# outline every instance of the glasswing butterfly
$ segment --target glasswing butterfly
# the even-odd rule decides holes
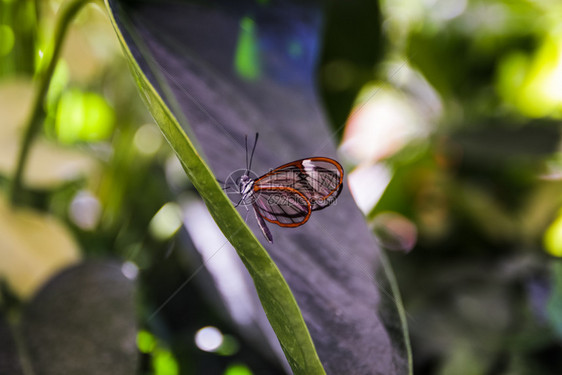
[[[265,221],[276,224],[282,227],[297,227],[306,223],[309,219],[312,212],[326,208],[334,202],[342,190],[344,172],[342,166],[335,160],[325,157],[313,157],[294,161],[276,168],[260,177],[250,177],[251,165],[259,134],[257,132],[250,158],[248,159],[247,136],[246,140],[246,168],[241,176],[237,178],[229,176],[236,184],[241,197],[236,206],[242,203],[252,205],[259,226],[268,242],[273,243],[272,235]]]

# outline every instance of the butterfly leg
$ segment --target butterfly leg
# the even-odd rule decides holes
[[[249,210],[247,210],[247,212],[245,216],[244,222],[247,223],[248,216],[249,214]]]
[[[259,213],[258,210],[259,209],[255,203],[253,205],[255,215],[259,226],[262,232],[269,243],[273,243],[273,239],[272,235],[263,218]]]
[[[243,199],[242,197],[234,206],[236,208],[242,203]]]

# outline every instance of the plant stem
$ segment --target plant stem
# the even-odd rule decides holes
[[[25,132],[22,140],[15,173],[11,183],[10,196],[12,204],[17,204],[22,190],[22,179],[32,143],[39,132],[45,115],[43,107],[48,90],[62,47],[65,36],[71,22],[79,11],[85,5],[96,0],[69,0],[61,6],[57,22],[55,27],[54,38],[51,46],[44,56],[44,62],[38,76],[39,85],[34,95],[31,112],[25,127]]]

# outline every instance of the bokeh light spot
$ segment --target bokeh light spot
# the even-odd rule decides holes
[[[121,268],[121,271],[125,277],[131,280],[137,279],[136,278],[138,274],[138,268],[133,262],[127,261],[128,262],[124,262]]]
[[[562,216],[560,216],[555,219],[553,223],[549,226],[544,235],[544,245],[547,252],[552,255],[558,257],[562,257]]]
[[[114,112],[105,99],[97,94],[73,89],[67,91],[62,95],[57,112],[56,121],[56,133],[59,140],[64,143],[73,143],[79,141],[98,141],[106,139],[110,136],[113,129],[114,121]]]
[[[158,211],[152,219],[149,225],[149,231],[153,237],[162,241],[170,238],[178,231],[182,224],[182,216],[180,207],[176,203],[168,202]]]
[[[536,118],[548,116],[556,118],[562,117],[562,31],[546,36],[538,50],[532,55],[526,55],[521,52],[515,52],[504,57],[498,66],[496,84],[496,89],[504,101],[512,105],[522,114],[532,118]]]
[[[10,26],[4,25],[0,25],[0,56],[5,56],[10,53],[13,48],[15,40],[13,31]]]
[[[223,341],[223,336],[219,329],[215,327],[211,326],[201,328],[196,334],[195,337],[195,342],[198,348],[204,351],[211,352],[215,351],[222,345]]]
[[[259,57],[259,49],[257,41],[255,21],[248,17],[243,17],[240,22],[240,32],[235,54],[235,71],[243,78],[250,80],[254,80],[260,77],[261,71]]]
[[[176,360],[172,354],[172,353],[166,350],[159,349],[159,350],[153,352],[153,363],[154,371],[155,375],[175,375],[179,374],[179,367]]]
[[[101,205],[98,199],[91,193],[87,191],[81,191],[76,194],[69,207],[69,214],[70,218],[74,223],[75,225],[84,230],[93,230],[98,224],[101,214]]]
[[[137,346],[139,350],[143,353],[149,353],[153,351],[155,347],[156,343],[156,340],[154,336],[149,332],[144,330],[142,330],[137,333]]]
[[[229,365],[227,369],[225,370],[224,375],[252,375],[253,373],[248,367],[242,364],[232,364],[234,365]]]
[[[140,127],[136,132],[134,138],[134,143],[139,152],[148,156],[152,155],[158,151],[163,142],[161,134],[157,128],[154,124],[145,124]]]

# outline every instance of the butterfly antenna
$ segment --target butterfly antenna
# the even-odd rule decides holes
[[[248,158],[248,148],[247,135],[245,135],[245,145],[246,167],[247,171],[249,169],[248,167],[249,163]]]
[[[258,131],[257,133],[256,131],[255,139],[251,154],[248,169],[249,170],[251,169],[251,165],[253,160],[254,151],[255,151],[259,135]]]

